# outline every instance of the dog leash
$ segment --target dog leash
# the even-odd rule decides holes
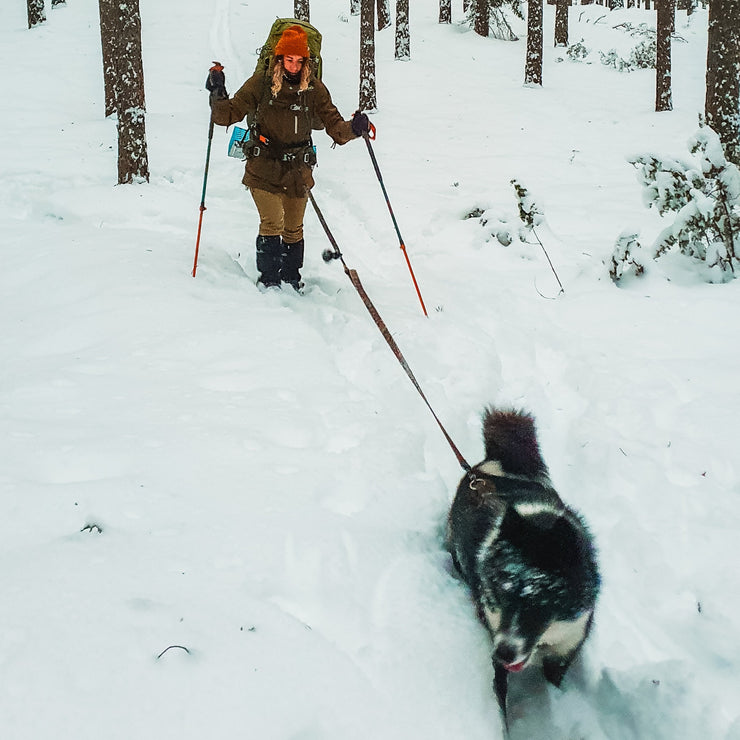
[[[326,221],[323,216],[313,195],[309,189],[308,194],[313,207],[334,251],[326,250],[323,256],[325,261],[336,259],[340,260],[345,273],[360,296],[364,304],[387,343],[426,405],[452,450],[462,468],[469,474],[472,470],[441,422],[427,398],[398,346],[376,308],[362,285],[357,271],[348,267]]]

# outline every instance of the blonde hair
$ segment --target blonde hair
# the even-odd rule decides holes
[[[273,68],[271,90],[273,98],[277,97],[282,87],[285,72],[282,57],[276,57],[273,64]],[[305,58],[301,70],[300,77],[299,90],[304,91],[308,88],[311,76],[311,64],[309,58]]]

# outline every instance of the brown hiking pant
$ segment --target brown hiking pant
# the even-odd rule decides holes
[[[303,220],[308,197],[294,198],[279,194],[271,193],[262,189],[250,188],[250,192],[257,208],[260,217],[259,236],[282,236],[284,244],[295,244],[303,238]]]

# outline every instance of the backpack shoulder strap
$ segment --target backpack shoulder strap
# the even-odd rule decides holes
[[[271,77],[269,67],[263,74],[261,82],[261,94],[254,113],[247,116],[247,122],[250,127],[258,124],[261,109],[268,103],[271,91]]]

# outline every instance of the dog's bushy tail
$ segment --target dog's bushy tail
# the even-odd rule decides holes
[[[488,407],[483,416],[483,436],[487,460],[498,460],[505,472],[532,477],[542,474],[547,474],[547,468],[541,455],[537,439],[534,416],[522,410],[505,410]]]

